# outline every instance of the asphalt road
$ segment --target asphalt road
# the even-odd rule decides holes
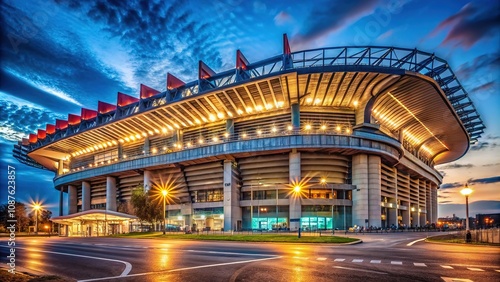
[[[253,243],[203,241],[161,240],[113,238],[61,238],[57,237],[45,238],[23,237],[16,239],[16,267],[37,273],[51,273],[81,281],[283,281],[489,281],[500,281],[500,248],[496,247],[437,244],[414,240],[426,238],[426,233],[388,233],[390,234],[357,235],[364,243],[353,245],[304,244]],[[6,239],[2,238],[0,242],[0,250],[3,266],[7,261],[8,249]]]

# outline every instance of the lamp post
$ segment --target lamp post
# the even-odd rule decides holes
[[[295,185],[293,188],[294,195],[292,196],[296,197],[300,197],[299,198],[300,201],[301,186],[299,185]],[[298,238],[301,238],[301,218],[299,218],[299,223],[298,234]]]
[[[470,242],[471,240],[469,225],[469,213],[468,200],[469,196],[473,191],[473,190],[469,188],[467,182],[465,186],[460,192],[461,194],[465,196],[466,202],[466,242]]]
[[[163,196],[163,235],[165,235],[166,227],[166,198],[168,194],[168,191],[166,190],[162,190],[161,192]]]
[[[35,211],[35,234],[38,235],[38,212],[41,208],[41,205],[37,203],[36,202],[33,206],[33,207]]]

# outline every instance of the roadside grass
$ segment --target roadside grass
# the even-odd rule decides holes
[[[133,233],[114,235],[110,237],[125,238],[154,239],[199,240],[233,241],[250,242],[273,242],[296,243],[330,243],[334,244],[349,243],[358,241],[358,239],[346,237],[328,236],[303,236],[299,238],[295,235],[265,234],[236,234],[232,235],[220,234],[168,234],[164,235],[160,232],[153,232],[141,233]]]
[[[433,236],[426,239],[426,240],[430,242],[447,243],[459,244],[474,245],[496,246],[500,247],[500,244],[496,243],[488,243],[476,242],[473,240],[472,242],[468,243],[465,242],[465,238],[460,234],[447,234],[443,235]]]
[[[63,282],[68,281],[68,280],[59,276],[51,275],[37,276],[29,274],[18,272],[14,274],[10,273],[4,268],[0,268],[0,281],[5,282]]]

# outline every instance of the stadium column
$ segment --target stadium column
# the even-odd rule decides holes
[[[77,190],[76,186],[72,185],[68,185],[68,215],[71,214],[73,214],[77,212]]]
[[[144,155],[146,156],[150,154],[150,142],[149,137],[146,137],[144,141],[143,152],[144,150]]]
[[[58,162],[58,168],[57,173],[58,175],[62,175],[64,172],[63,170],[64,166],[63,161],[61,158]]]
[[[59,205],[59,216],[63,216],[63,193],[64,187],[62,186],[60,186],[60,190]]]
[[[301,209],[301,202],[300,193],[294,194],[291,195],[289,204],[290,230],[295,231],[300,227]],[[294,149],[289,155],[289,178],[290,184],[300,182],[301,178],[301,154]]]
[[[116,201],[116,179],[113,177],[108,176],[106,179],[106,210],[112,211],[116,211],[117,210]]]
[[[143,178],[144,176],[143,187],[145,192],[148,192],[151,188],[152,184],[151,177],[152,179],[152,175],[151,171],[145,170],[144,173]]]
[[[359,154],[352,157],[352,184],[356,186],[356,190],[353,191],[353,224],[360,226],[381,226],[381,189],[381,160],[379,156],[362,154]]]
[[[232,230],[236,230],[238,220],[242,221],[242,211],[239,205],[238,193],[235,179],[233,177],[232,160],[224,160],[224,173],[223,177],[224,181],[224,230],[227,231]]]
[[[300,128],[300,105],[297,103],[291,105],[291,118],[293,130],[299,130]]]
[[[226,133],[230,134],[229,135],[229,139],[230,138],[233,136],[234,132],[234,123],[233,119],[227,119],[226,122]]]
[[[90,210],[91,202],[91,190],[90,183],[86,181],[83,181],[82,184],[82,211],[85,211]]]

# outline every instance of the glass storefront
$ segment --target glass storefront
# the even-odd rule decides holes
[[[216,208],[206,208],[194,209],[193,222],[192,230],[197,231],[210,231],[214,230],[216,231],[223,230],[224,226],[224,216],[223,207],[218,207]]]
[[[252,229],[257,230],[286,230],[288,226],[288,222],[287,224],[288,218],[286,217],[277,217],[279,218],[274,217],[274,218],[261,217],[259,218],[252,218]]]

